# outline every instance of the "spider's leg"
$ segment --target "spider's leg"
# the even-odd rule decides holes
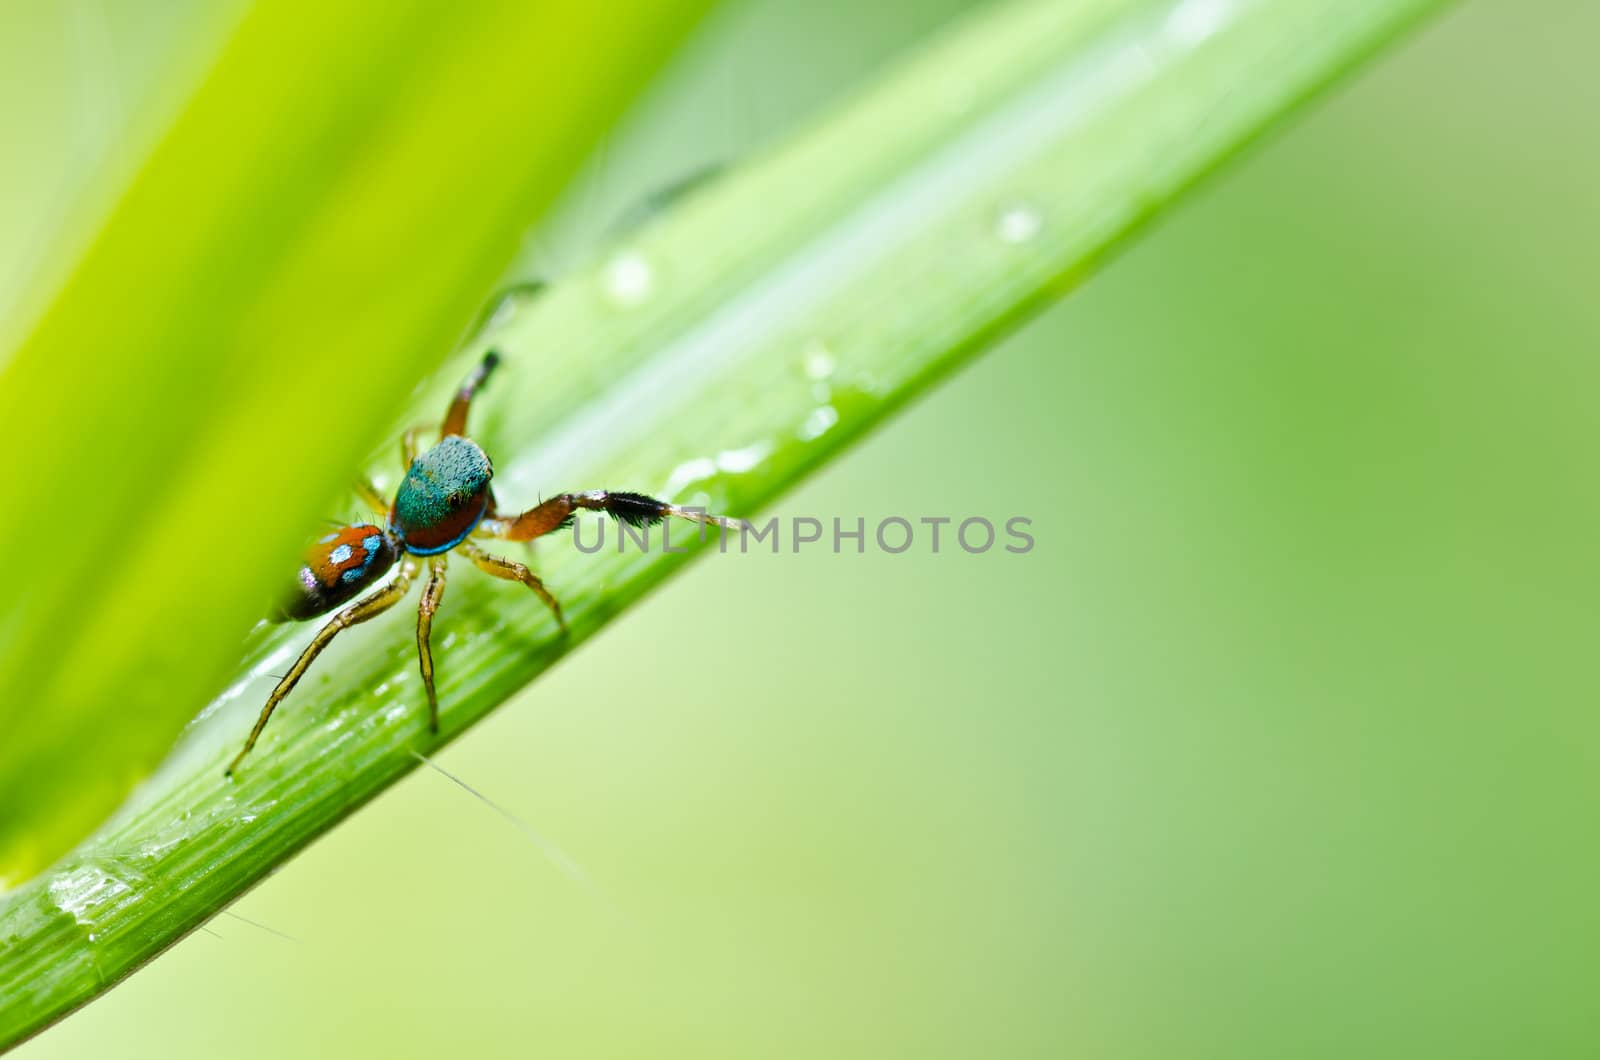
[[[492,576],[506,580],[520,582],[532,590],[552,612],[563,634],[568,631],[560,604],[541,581],[526,565],[489,554],[469,541],[458,546],[480,569]]]
[[[433,618],[444,593],[447,562],[447,553],[429,558],[429,576],[424,588],[418,611],[417,641],[421,673],[429,704],[430,733],[438,733],[438,707],[434,681],[434,669],[429,640]]]
[[[565,527],[578,510],[602,511],[631,526],[651,526],[670,516],[681,518],[703,524],[714,524],[730,530],[743,528],[744,524],[741,520],[709,515],[701,511],[679,507],[636,493],[609,491],[588,491],[558,495],[517,516],[487,518],[480,524],[489,535],[512,541],[528,541]]]
[[[476,368],[471,372],[455,394],[447,410],[440,432],[440,439],[450,435],[464,435],[467,415],[472,401],[477,391],[499,363],[500,357],[497,351],[490,350]],[[401,441],[402,467],[408,471],[422,451],[421,435],[431,428],[418,426],[405,431]]]
[[[402,469],[407,472],[421,453],[420,434],[428,428],[420,427],[412,427],[403,434],[401,442]]]
[[[355,491],[380,520],[387,520],[390,508],[389,504],[371,481],[364,476],[356,480]]]
[[[415,563],[407,562],[388,585],[369,596],[353,603],[338,613],[320,629],[289,671],[280,681],[267,700],[243,748],[226,770],[226,775],[231,775],[253,747],[275,709],[288,695],[316,658],[340,631],[374,617],[391,607],[404,597],[416,572]]]
[[[499,363],[500,357],[497,351],[489,350],[476,368],[471,372],[458,390],[447,410],[440,432],[441,439],[450,435],[464,435],[469,408],[477,389],[482,386]]]

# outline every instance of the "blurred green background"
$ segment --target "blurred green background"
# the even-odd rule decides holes
[[[508,823],[436,774],[420,771],[293,862],[235,908],[294,942],[227,915],[16,1055],[257,1056],[1582,1056],[1600,1049],[1592,986],[1600,972],[1600,857],[1591,851],[1600,749],[1594,638],[1600,611],[1600,494],[1594,474],[1599,351],[1600,81],[1591,57],[1600,11],[1582,0],[1477,0],[1446,16],[1223,176],[1089,284],[792,496],[776,515],[1033,518],[1034,552],[715,556],[656,594],[439,759],[581,863],[589,884],[573,880]],[[577,184],[564,216],[529,243],[524,269],[560,270],[631,200],[672,176],[768,143],[962,9],[961,3],[848,4],[763,0],[724,8]]]

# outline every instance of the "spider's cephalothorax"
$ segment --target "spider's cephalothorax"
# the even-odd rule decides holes
[[[391,506],[371,484],[362,483],[359,491],[385,523],[344,526],[318,540],[308,551],[297,578],[272,617],[299,622],[343,607],[322,627],[270,695],[244,747],[227,770],[230,775],[254,745],[271,715],[336,633],[387,610],[404,597],[425,563],[427,576],[418,612],[417,640],[421,672],[429,703],[431,731],[438,731],[438,711],[429,638],[433,616],[443,595],[448,553],[459,550],[488,575],[525,584],[550,609],[563,633],[566,627],[558,602],[524,564],[495,556],[479,547],[473,538],[527,541],[567,526],[578,510],[598,510],[633,525],[651,525],[671,516],[737,529],[741,522],[682,508],[636,493],[601,491],[561,494],[515,516],[499,515],[491,488],[492,465],[484,450],[464,436],[467,414],[474,395],[500,361],[492,350],[461,386],[448,408],[436,445],[419,452],[420,430],[408,431],[401,445],[406,472]],[[397,575],[369,595],[361,596],[398,565]]]
[[[442,438],[438,445],[414,459],[399,487],[390,518],[390,528],[407,552],[425,556],[446,552],[460,544],[485,517],[490,503],[489,483],[493,473],[489,458],[477,444],[456,434]]]

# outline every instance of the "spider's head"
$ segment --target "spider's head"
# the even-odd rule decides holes
[[[390,519],[391,527],[406,551],[423,556],[444,552],[460,543],[488,512],[489,487],[493,472],[489,458],[477,444],[459,435],[449,435],[414,461],[398,489]]]

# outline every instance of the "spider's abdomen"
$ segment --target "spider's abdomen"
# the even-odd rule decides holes
[[[328,612],[359,595],[391,569],[398,558],[400,550],[382,528],[367,523],[343,527],[321,538],[308,549],[293,587],[282,600],[273,616],[274,620],[302,621]]]
[[[415,459],[399,487],[390,518],[390,526],[407,552],[428,556],[450,550],[463,540],[487,513],[492,466],[486,454],[476,444],[457,434],[444,437],[439,444]]]

